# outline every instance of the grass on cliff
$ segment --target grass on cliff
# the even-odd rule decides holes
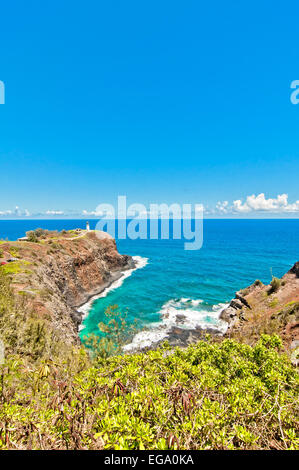
[[[63,349],[58,339],[43,320],[35,318],[33,314],[27,315],[13,297],[6,276],[0,276],[0,335],[6,347],[5,361],[0,366],[0,449],[270,449],[299,449],[298,432],[298,375],[287,356],[280,354],[281,342],[278,336],[263,335],[253,347],[228,339],[214,344],[209,338],[185,349],[171,349],[167,344],[155,351],[91,359],[84,348]]]
[[[281,280],[279,278],[275,277],[273,277],[271,282],[270,285],[271,286],[268,292],[268,295],[270,295],[278,291],[280,286],[281,286]]]
[[[28,298],[30,294],[24,291],[19,292],[20,295],[14,296],[10,284],[11,280],[10,273],[3,269],[15,263],[11,263],[0,268],[0,339],[5,344],[6,354],[19,356],[33,363],[44,357],[55,357],[61,355],[65,356],[72,353],[70,348],[66,345],[58,331],[53,328],[49,319],[37,317],[34,311],[28,309]]]
[[[16,261],[5,264],[0,267],[0,271],[5,274],[16,274],[22,272],[29,274],[33,272],[27,268],[27,266],[31,264],[30,262],[23,260],[19,260],[21,261]]]

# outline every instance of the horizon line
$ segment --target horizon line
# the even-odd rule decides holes
[[[3,221],[44,221],[67,220],[72,220],[85,221],[92,220],[90,221],[97,220],[103,220],[99,217],[79,217],[81,218],[76,217],[72,218],[71,216],[68,217],[51,217],[53,218],[39,217],[36,218],[34,217],[0,218],[0,222]],[[296,217],[203,217],[203,220],[299,220],[299,215]],[[184,218],[178,219],[174,219],[173,217],[165,218],[157,217],[159,218],[140,218],[140,220],[184,220]],[[116,217],[115,218],[107,219],[107,221],[114,220],[138,220],[138,217],[129,217],[125,219],[120,219]],[[192,220],[195,220],[195,217],[191,217]]]

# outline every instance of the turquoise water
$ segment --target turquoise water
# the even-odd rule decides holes
[[[146,326],[155,326],[152,337],[163,334],[170,325],[177,323],[176,314],[183,314],[185,318],[181,322],[184,327],[213,325],[219,328],[218,315],[223,305],[231,299],[236,291],[250,284],[257,278],[268,284],[272,274],[280,278],[299,258],[299,220],[205,220],[204,225],[204,244],[200,251],[184,251],[182,241],[174,240],[117,240],[119,253],[141,256],[145,266],[132,272],[119,287],[105,292],[106,296],[94,301],[84,322],[81,337],[97,330],[97,324],[104,319],[104,311],[108,306],[117,304],[121,310],[127,311],[129,319],[137,318]],[[0,221],[0,237],[15,239],[27,230],[41,226],[48,228],[67,229],[85,225],[85,221],[59,220],[51,221]],[[91,228],[95,225],[96,221],[91,221]]]

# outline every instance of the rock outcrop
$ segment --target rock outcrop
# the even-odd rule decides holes
[[[100,237],[96,236],[95,232],[87,232],[84,236],[72,237],[63,236],[46,238],[36,243],[26,241],[1,243],[2,258],[7,261],[12,251],[18,260],[1,267],[11,273],[12,280],[11,284],[16,295],[24,299],[26,311],[32,312],[35,316],[48,319],[55,331],[63,337],[66,343],[79,343],[78,327],[82,319],[82,314],[77,309],[93,296],[98,294],[106,287],[122,275],[122,271],[134,268],[134,262],[131,256],[118,254],[115,240],[105,234]]]
[[[281,335],[284,341],[285,347],[292,350],[298,349],[299,339],[299,261],[279,280],[275,278],[275,283],[269,285],[265,285],[258,281],[246,288],[236,293],[235,297],[230,303],[228,307],[221,312],[220,318],[228,323],[227,336],[238,337],[244,341],[251,343],[262,333],[277,333]]]
[[[299,278],[299,262],[297,262],[291,269],[289,272],[289,273],[294,274]]]

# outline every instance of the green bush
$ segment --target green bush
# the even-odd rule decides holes
[[[87,351],[80,347],[67,348],[50,325],[24,308],[22,295],[18,304],[15,300],[9,284],[9,278],[0,272],[0,336],[5,346],[6,355],[4,364],[0,364],[0,449],[176,449],[299,449],[298,430],[298,374],[287,356],[280,353],[282,342],[278,336],[263,335],[254,347],[226,339],[221,342],[201,341],[184,349],[172,349],[167,343],[155,351],[107,357],[102,354],[91,363]],[[103,329],[117,341],[127,334],[121,316],[112,309],[110,321]]]
[[[272,298],[274,299],[270,302],[269,306],[273,308],[277,306],[279,302],[277,298]]]
[[[10,247],[9,250],[9,252],[11,256],[16,258],[19,257],[19,250],[15,247]]]
[[[28,241],[32,242],[36,242],[35,243],[39,241],[39,239],[44,239],[48,236],[50,232],[48,230],[40,228],[34,229],[36,230],[26,232],[26,235],[28,239]]]
[[[92,334],[83,338],[84,344],[89,350],[95,361],[99,361],[102,359],[113,355],[122,354],[123,346],[130,341],[140,328],[138,328],[138,323],[136,319],[132,324],[127,321],[127,314],[120,311],[117,305],[112,305],[105,310],[105,321],[98,324],[99,331],[98,335]]]
[[[269,295],[273,293],[277,292],[281,284],[281,282],[279,278],[275,277],[273,277],[271,283],[270,282],[271,287],[268,292],[269,294]]]
[[[26,232],[26,234],[27,237],[29,242],[33,242],[36,243],[38,242],[38,238],[34,231],[30,231]]]
[[[20,295],[14,296],[10,283],[10,274],[21,271],[26,272],[18,261],[0,267],[0,336],[5,344],[5,349],[8,354],[14,354],[16,357],[25,358],[31,361],[40,360],[45,356],[50,357],[54,357],[60,354],[63,356],[68,354],[70,347],[64,344],[64,339],[61,333],[54,330],[53,325],[45,317],[41,318],[37,316],[33,310],[28,307],[28,298],[31,294],[24,292]]]
[[[22,358],[8,357],[2,372],[0,429],[5,430],[0,435],[0,448],[7,449],[162,449],[292,449],[299,448],[297,436],[298,424],[296,417],[298,410],[298,375],[287,358],[278,353],[282,341],[276,336],[263,336],[253,348],[227,339],[220,343],[201,341],[187,348],[171,350],[167,344],[158,350],[129,355],[114,356],[104,361],[100,367],[86,365],[85,351],[75,350],[72,356],[73,365],[64,361],[42,360],[24,374],[25,365]]]

